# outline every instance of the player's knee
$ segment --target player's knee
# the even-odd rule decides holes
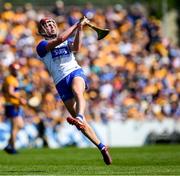
[[[83,98],[83,92],[79,91],[81,90],[78,90],[74,91],[74,96],[78,98]]]
[[[14,124],[17,129],[19,130],[23,128],[24,126],[24,120],[23,122],[22,118],[17,118],[17,119]]]
[[[24,124],[20,124],[19,126],[18,124],[18,128],[19,130],[22,129],[24,126]]]
[[[20,124],[15,124],[14,126],[14,130],[18,131],[24,127],[24,125]]]

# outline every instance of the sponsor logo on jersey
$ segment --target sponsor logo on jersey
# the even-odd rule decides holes
[[[64,47],[54,48],[51,52],[52,58],[54,58],[61,57],[59,58],[63,57],[66,57],[70,55],[70,52],[68,47],[66,46],[62,46]]]

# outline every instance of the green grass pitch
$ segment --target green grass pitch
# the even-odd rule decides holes
[[[103,163],[100,152],[95,148],[87,148],[83,149],[77,148],[71,148],[49,149],[26,149],[20,150],[20,153],[16,155],[7,155],[4,151],[0,151],[0,175],[19,175],[17,176],[24,175],[83,175],[109,175],[107,176],[116,175],[180,175],[180,145],[163,145],[159,146],[148,146],[136,148],[111,148],[110,150],[113,160],[113,165],[107,166]]]

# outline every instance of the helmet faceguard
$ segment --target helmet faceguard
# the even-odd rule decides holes
[[[39,34],[46,38],[55,38],[57,35],[57,25],[54,19],[50,18],[44,18],[42,19],[41,19],[39,23],[38,30]]]

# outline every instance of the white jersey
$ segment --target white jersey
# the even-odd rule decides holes
[[[45,48],[47,44],[47,42],[45,39],[38,44],[37,48],[37,52],[40,58],[39,58],[46,66],[49,72],[52,76],[55,84],[57,84],[65,77],[73,71],[78,69],[81,68],[78,64],[73,53],[70,49],[68,45],[68,41],[67,40],[54,48],[51,51],[47,52]]]

